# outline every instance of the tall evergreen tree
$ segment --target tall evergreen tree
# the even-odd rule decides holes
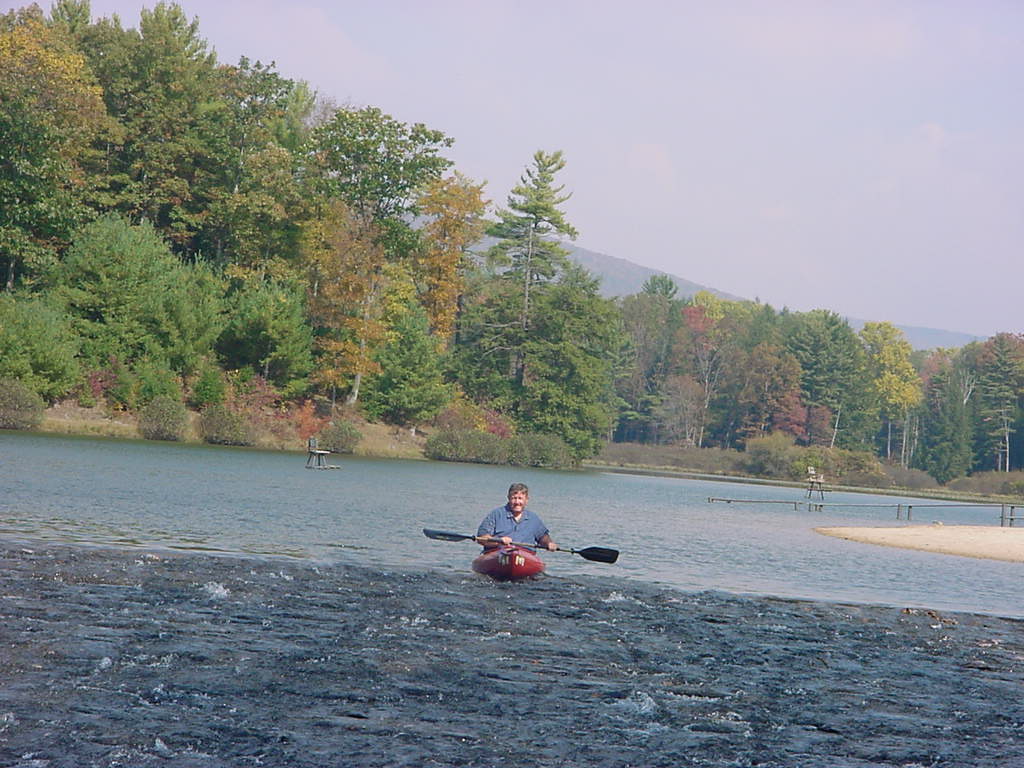
[[[822,431],[820,424],[808,437],[814,443],[851,448],[863,448],[869,445],[877,424],[877,408],[871,404],[864,350],[857,337],[845,320],[835,313],[825,310],[814,310],[810,312],[791,315],[786,318],[787,328],[785,346],[800,364],[802,397],[809,414],[808,424],[819,422],[810,418],[813,408],[828,409],[830,425],[827,431]]]
[[[979,360],[979,403],[982,426],[980,433],[983,465],[1002,471],[1011,471],[1011,458],[1014,454],[1014,436],[1016,432],[1024,393],[1024,337],[1001,332],[986,342]]]
[[[530,362],[529,377],[522,385],[518,406],[518,422],[523,430],[557,435],[569,445],[577,459],[595,455],[604,441],[610,438],[616,405],[612,366],[614,353],[622,343],[617,315],[612,302],[599,296],[599,281],[577,265],[569,265],[555,284],[537,298],[532,331],[523,347]]]
[[[928,378],[924,394],[920,459],[920,466],[940,483],[944,484],[967,473],[971,466],[971,439],[968,402],[958,381],[956,367],[947,354],[936,352],[926,364]]]
[[[517,186],[512,189],[507,201],[507,208],[498,210],[499,221],[487,232],[498,240],[488,252],[488,260],[502,271],[503,278],[515,286],[518,316],[515,329],[508,328],[507,343],[515,348],[510,375],[521,387],[527,379],[525,345],[529,337],[536,294],[557,277],[567,264],[567,251],[554,239],[560,236],[575,238],[576,230],[568,222],[559,206],[569,199],[570,194],[563,194],[564,186],[554,186],[555,175],[566,166],[560,150],[550,154],[539,149],[534,155],[532,167],[528,167]]]
[[[364,397],[365,408],[371,416],[393,424],[414,425],[430,420],[452,399],[452,388],[444,381],[442,357],[439,340],[430,335],[426,312],[416,302],[410,303],[395,321],[389,342],[381,348],[376,357],[382,372],[367,379]]]

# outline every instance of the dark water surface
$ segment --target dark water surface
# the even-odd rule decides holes
[[[24,768],[278,766],[669,766],[815,768],[1024,766],[1024,707],[1021,703],[1024,637],[1018,620],[976,615],[679,591],[630,579],[583,576],[504,586],[467,574],[309,563],[287,558],[235,557],[4,541],[0,546],[0,765]]]
[[[304,471],[305,455],[0,433],[0,768],[200,766],[673,766],[815,768],[1024,766],[1024,648],[1021,565],[860,545],[814,534],[813,525],[895,523],[893,506],[794,510],[786,505],[708,503],[708,496],[800,501],[800,489],[594,473],[560,473],[420,462],[334,458],[342,470]],[[536,506],[564,546],[611,546],[623,552],[614,567],[552,552],[546,579],[501,586],[467,571],[475,546],[424,539],[423,526],[472,533],[483,512],[499,504],[510,481],[529,482]],[[998,524],[995,510],[927,510],[926,520]],[[829,502],[896,504],[906,499],[834,493]]]

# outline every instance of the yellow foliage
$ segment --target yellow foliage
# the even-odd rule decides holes
[[[422,211],[429,218],[422,231],[425,245],[417,264],[425,285],[422,301],[427,312],[432,330],[443,342],[453,333],[458,297],[463,291],[463,267],[469,247],[478,241],[483,233],[483,214],[486,204],[482,196],[483,184],[476,185],[457,172],[453,177],[436,181],[420,200]]]
[[[313,376],[314,381],[335,386],[351,377],[378,372],[380,367],[373,359],[374,353],[385,338],[385,326],[382,320],[381,296],[386,278],[386,262],[383,248],[378,244],[376,228],[360,223],[343,203],[337,201],[323,216],[308,227],[304,239],[304,253],[310,276],[309,311],[317,324],[334,332],[334,338],[324,337],[318,343],[322,352],[321,367]]]
[[[41,17],[27,11],[9,14],[0,20],[0,101],[23,105],[63,152],[79,148],[90,140],[106,116],[101,90],[88,68],[84,57],[73,49],[56,28],[47,26]]]

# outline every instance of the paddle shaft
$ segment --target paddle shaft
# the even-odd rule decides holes
[[[600,547],[590,547],[582,549],[563,548],[559,547],[553,551],[565,552],[579,555],[585,559],[599,562],[612,563],[616,562],[619,554],[617,550]],[[429,538],[448,541],[458,541],[467,540],[479,542],[479,537],[472,535],[468,535],[423,528],[423,533]],[[512,542],[511,545],[535,549],[544,549],[534,544]]]

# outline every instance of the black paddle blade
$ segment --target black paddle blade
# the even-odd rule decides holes
[[[575,553],[583,557],[584,559],[611,564],[616,562],[620,553],[614,549],[599,547],[589,547],[581,550],[571,550]]]
[[[460,534],[429,529],[423,529],[424,535],[432,539],[447,541],[475,540],[474,536]]]

